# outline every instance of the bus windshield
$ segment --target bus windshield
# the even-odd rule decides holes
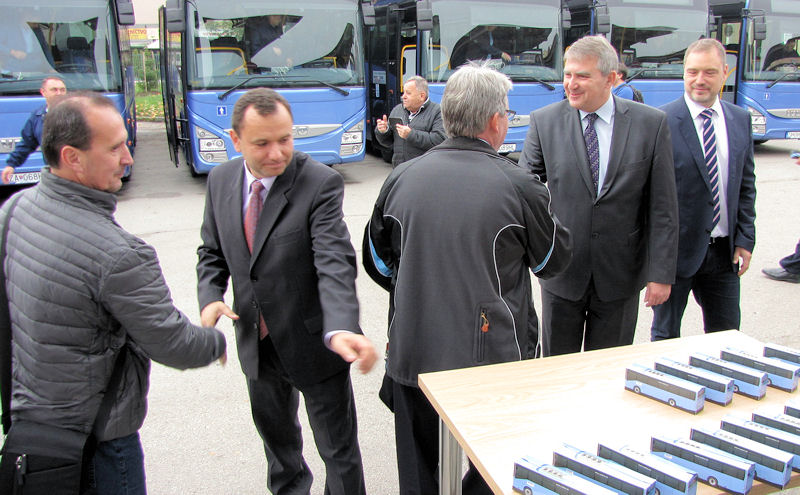
[[[444,82],[456,68],[470,60],[491,60],[491,64],[515,81],[545,81],[556,82],[562,80],[562,41],[560,37],[560,10],[551,2],[540,0],[535,1],[511,0],[492,2],[442,0],[433,2],[434,26],[432,30],[423,32],[422,75],[430,81]]]
[[[234,87],[268,86],[273,87],[354,86],[363,85],[363,68],[361,32],[356,2],[341,0],[325,2],[300,2],[247,0],[230,3],[213,0],[198,0],[193,2],[197,9],[189,14],[188,29],[192,30],[194,56],[188,56],[189,68],[187,82],[190,89],[228,89]]]
[[[797,6],[795,1],[789,0],[773,0],[770,5],[767,1],[765,19],[767,26],[767,38],[763,40],[753,41],[752,28],[748,30],[749,34],[743,77],[745,80],[762,81],[800,82],[800,18],[797,14]],[[756,3],[757,8],[762,6]]]
[[[629,67],[629,79],[681,79],[683,75],[683,58],[685,50],[693,41],[705,36],[707,28],[707,9],[705,1],[691,0],[608,0],[612,27],[610,41],[620,55],[620,59]]]
[[[122,82],[114,19],[108,0],[38,0],[34,2],[22,0],[13,0],[4,4],[0,24],[0,94],[9,95],[38,94],[42,79],[48,76],[57,75],[61,77],[69,90],[120,91]]]

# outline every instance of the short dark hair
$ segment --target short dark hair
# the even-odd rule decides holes
[[[259,115],[264,116],[270,115],[276,112],[277,108],[277,103],[283,105],[292,117],[292,113],[290,105],[284,97],[274,90],[267,88],[255,88],[248,91],[241,96],[234,106],[233,112],[231,120],[231,125],[234,131],[239,135],[241,126],[245,113],[248,108],[253,107]]]
[[[620,62],[617,69],[618,74],[623,78],[621,79],[627,79],[628,73],[628,67],[622,62]]]
[[[60,99],[52,108],[48,109],[43,126],[41,147],[45,162],[53,168],[58,168],[61,150],[67,145],[82,150],[88,150],[91,146],[92,137],[91,129],[86,118],[86,109],[90,107],[99,108],[108,107],[117,109],[112,100],[100,94],[89,92],[77,92],[71,93]]]
[[[57,76],[47,76],[42,80],[40,88],[44,88],[45,84],[46,86],[47,81],[53,80],[57,80],[65,84],[64,80],[61,77]]]

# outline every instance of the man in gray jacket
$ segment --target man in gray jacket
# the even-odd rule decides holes
[[[448,79],[442,101],[442,117],[450,138],[423,156],[404,163],[390,174],[381,190],[365,234],[364,265],[371,278],[390,291],[389,341],[386,374],[380,396],[394,413],[400,494],[437,494],[438,415],[417,386],[418,374],[423,373],[520,360],[532,355],[531,348],[537,345],[533,330],[536,321],[531,292],[530,271],[547,279],[565,269],[571,257],[570,234],[550,212],[550,193],[535,175],[496,153],[508,130],[508,93],[512,84],[506,76],[485,66],[465,64]],[[473,467],[464,479],[464,495],[485,494],[491,491]]]
[[[378,142],[388,148],[393,148],[392,163],[393,167],[423,154],[430,149],[444,141],[446,136],[442,120],[440,106],[429,99],[427,81],[419,76],[413,76],[406,81],[403,87],[402,103],[397,105],[391,112],[388,120],[386,114],[377,122],[375,135]],[[389,119],[397,119],[400,121],[390,129]]]
[[[127,134],[120,114],[110,100],[94,93],[68,97],[49,111],[44,124],[42,149],[50,168],[43,168],[41,182],[10,199],[0,211],[0,221],[8,227],[5,266],[7,295],[12,331],[12,358],[11,421],[25,421],[94,434],[98,442],[95,454],[84,466],[86,489],[99,488],[98,493],[118,493],[121,486],[127,494],[146,494],[143,455],[138,431],[145,419],[150,360],[181,369],[205,366],[225,356],[225,335],[214,329],[195,326],[174,306],[153,248],[120,227],[113,217],[124,168],[134,162],[126,145]],[[95,419],[118,355],[124,347],[122,378],[107,416]]]

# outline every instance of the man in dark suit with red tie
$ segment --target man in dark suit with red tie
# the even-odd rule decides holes
[[[687,48],[684,58],[684,96],[662,107],[667,114],[672,140],[679,209],[679,238],[676,277],[669,299],[655,308],[650,338],[657,340],[679,337],[682,317],[691,291],[703,311],[704,329],[709,332],[740,328],[740,277],[747,271],[755,241],[755,177],[750,115],[747,111],[720,99],[719,94],[728,73],[724,47],[715,39],[700,39]]]
[[[222,314],[234,320],[240,362],[247,379],[253,419],[264,445],[268,466],[267,487],[274,494],[309,494],[313,478],[302,455],[302,437],[297,417],[299,391],[303,395],[318,451],[326,466],[325,494],[351,495],[365,493],[362,463],[357,437],[356,413],[349,373],[349,362],[358,361],[363,372],[369,371],[376,359],[376,351],[359,328],[359,310],[355,287],[356,257],[342,214],[344,181],[336,171],[293,149],[291,108],[286,100],[273,90],[261,88],[245,92],[233,109],[231,138],[242,157],[218,166],[209,174],[207,198],[198,254],[198,295],[203,325],[214,326]],[[234,286],[233,310],[222,301],[230,277]]]

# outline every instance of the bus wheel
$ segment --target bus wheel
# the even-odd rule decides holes
[[[532,495],[533,493],[530,487],[525,487],[524,490],[524,494],[527,495]]]
[[[738,393],[739,392],[739,388],[735,383],[733,389],[735,393]]]
[[[677,406],[676,405],[676,401],[674,399],[670,398],[668,401],[668,404],[673,407]]]
[[[633,390],[636,394],[640,394],[641,392],[640,387],[638,386],[634,386]]]
[[[660,489],[656,488],[654,490],[654,495],[661,495]]]
[[[710,476],[707,481],[709,485],[715,487],[719,484],[718,483],[717,479],[712,476]]]

